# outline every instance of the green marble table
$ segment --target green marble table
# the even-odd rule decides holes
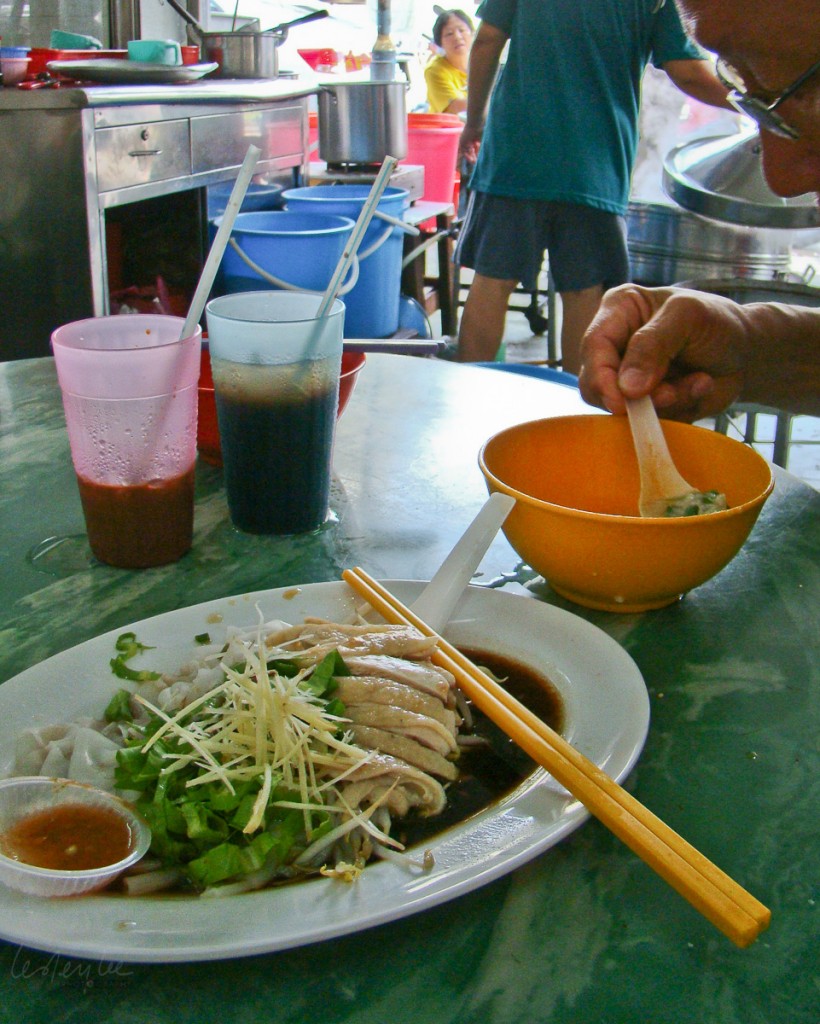
[[[86,961],[0,944],[0,1023],[37,1022],[365,1024],[815,1024],[820,1018],[816,984],[818,963],[817,888],[820,877],[818,743],[818,647],[820,494],[778,471],[776,489],[743,551],[720,575],[673,607],[640,616],[587,612],[564,601],[520,564],[502,537],[483,561],[480,582],[530,590],[537,598],[578,613],[620,642],[638,663],[649,689],[653,717],[644,753],[627,784],[634,794],[773,909],[772,926],[751,948],[738,950],[594,820],[525,867],[473,893],[395,923],[289,952],[207,963],[155,965]],[[475,456],[480,443],[496,429],[520,420],[581,410],[580,398],[568,388],[487,370],[401,356],[370,356],[340,426],[335,450],[334,521],[316,535],[296,540],[244,537],[229,526],[219,470],[202,464],[198,470],[194,549],[174,566],[132,573],[93,564],[87,548],[53,368],[48,358],[0,365],[0,681],[86,638],[154,613],[263,587],[337,579],[342,569],[356,563],[379,577],[427,579],[486,497]]]

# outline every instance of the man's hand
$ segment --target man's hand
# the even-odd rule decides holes
[[[473,128],[468,125],[463,130],[459,142],[458,157],[465,160],[470,163],[475,163],[476,161],[483,131],[483,126],[479,128]]]
[[[691,421],[718,413],[738,398],[743,388],[748,346],[747,330],[742,307],[723,297],[676,288],[649,288],[628,284],[607,292],[582,344],[581,392],[586,401],[620,414],[625,411],[624,399],[650,394],[656,407],[668,418]]]

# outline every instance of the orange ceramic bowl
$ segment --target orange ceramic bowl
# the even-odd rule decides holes
[[[202,459],[214,465],[222,466],[221,446],[218,429],[213,380],[208,347],[203,345],[201,356],[201,368],[198,393],[199,404],[198,408],[197,447]],[[365,353],[344,353],[342,358],[337,416],[341,416],[349,401],[355,384],[357,375],[366,362]]]
[[[752,448],[705,428],[665,421],[663,427],[670,451],[683,477],[699,490],[715,489],[727,495],[729,510],[690,518],[641,518],[638,513],[639,475],[627,417],[588,415],[555,418],[523,423],[499,432],[485,443],[478,459],[489,490],[512,494],[518,502],[502,527],[512,547],[528,565],[545,577],[556,592],[586,607],[619,612],[635,612],[666,606],[718,573],[742,547],[774,485],[771,468]]]

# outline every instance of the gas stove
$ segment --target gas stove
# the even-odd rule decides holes
[[[315,185],[324,184],[372,184],[381,168],[379,164],[352,164],[330,165],[320,162],[310,163],[310,183]],[[389,186],[405,189],[411,202],[421,198],[424,191],[424,167],[420,165],[398,165],[389,180]]]

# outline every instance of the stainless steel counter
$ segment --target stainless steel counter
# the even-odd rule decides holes
[[[262,81],[217,80],[170,86],[97,86],[36,90],[0,89],[0,179],[3,185],[0,226],[0,360],[47,354],[51,330],[62,322],[109,313],[111,288],[115,283],[144,286],[166,267],[183,292],[194,284],[207,246],[204,186],[235,178],[251,142],[261,150],[256,174],[283,186],[301,184],[308,167],[307,97],[313,89],[289,79]]]

